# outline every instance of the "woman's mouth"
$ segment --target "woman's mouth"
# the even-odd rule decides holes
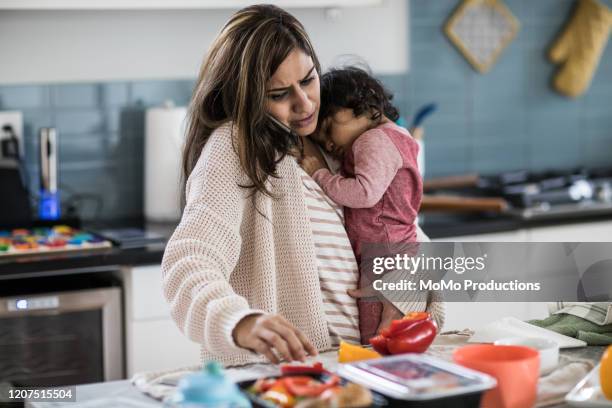
[[[315,117],[315,113],[313,112],[308,116],[303,119],[298,120],[294,121],[291,122],[291,127],[294,128],[303,128],[308,126],[314,121]]]

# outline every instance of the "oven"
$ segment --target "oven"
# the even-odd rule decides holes
[[[26,279],[0,282],[0,383],[8,383],[18,386],[56,386],[88,383],[120,379],[124,377],[122,292],[120,283],[110,272],[101,274],[63,276],[51,278]]]

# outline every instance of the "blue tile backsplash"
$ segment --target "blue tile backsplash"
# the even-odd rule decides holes
[[[521,22],[521,31],[488,74],[483,75],[475,72],[443,34],[443,25],[460,0],[411,0],[410,33],[411,67],[408,75],[387,75],[380,78],[394,92],[397,106],[408,121],[419,107],[430,102],[438,102],[439,110],[426,121],[426,177],[431,177],[470,172],[492,173],[523,168],[534,170],[566,169],[578,166],[612,166],[612,41],[609,42],[591,86],[586,94],[575,100],[566,99],[553,91],[550,84],[556,67],[546,60],[547,50],[569,17],[574,0],[504,0],[506,4]],[[80,205],[82,217],[107,219],[139,217],[143,211],[143,173],[144,113],[147,108],[172,98],[178,106],[188,103],[195,80],[139,81],[120,82],[0,86],[0,110],[22,110],[24,117],[26,159],[32,190],[37,191],[37,135],[39,127],[54,126],[60,132],[60,179],[63,198]],[[612,8],[612,0],[604,1]]]
[[[612,165],[612,40],[608,44],[588,93],[575,100],[568,99],[551,90],[551,82],[557,67],[547,61],[548,50],[570,16],[575,0],[505,0],[504,2],[522,24],[517,37],[504,51],[492,70],[484,76],[473,70],[442,32],[444,24],[460,0],[411,0],[411,69],[407,79],[406,98],[412,104],[403,110],[409,118],[420,105],[431,101],[438,102],[440,109],[426,124],[426,176],[430,177],[467,172],[491,173],[524,168],[532,170],[563,169],[579,166],[595,167]],[[607,6],[612,7],[612,1],[604,0]]]

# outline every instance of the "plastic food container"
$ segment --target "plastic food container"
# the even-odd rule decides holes
[[[243,392],[251,402],[254,408],[278,408],[279,405],[263,399],[259,396],[248,391],[256,380],[249,380],[247,381],[239,382],[237,385]],[[390,399],[382,395],[372,391],[372,404],[368,407],[373,408],[391,407],[392,406]],[[303,374],[295,374],[301,376],[308,376],[320,381],[324,382],[329,379],[329,377],[333,373],[325,374]],[[343,379],[339,385],[344,385],[348,382]],[[271,379],[276,379],[281,377],[265,377]],[[294,374],[290,374],[282,377],[288,377]]]
[[[546,375],[552,372],[558,366],[559,356],[559,347],[557,343],[549,339],[541,338],[515,337],[513,338],[508,338],[495,341],[494,345],[517,345],[529,347],[536,349],[540,355],[540,375]]]
[[[406,354],[341,365],[338,370],[338,375],[349,381],[362,385],[388,398],[388,406],[396,407],[443,408],[457,408],[478,407],[484,392],[496,386],[496,380],[490,376],[464,367],[425,355]]]

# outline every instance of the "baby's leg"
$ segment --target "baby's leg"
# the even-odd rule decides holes
[[[361,341],[362,344],[369,344],[369,339],[377,334],[376,331],[380,323],[383,306],[376,296],[372,297],[366,297],[358,299],[359,321],[359,326]],[[360,280],[359,287],[363,288],[371,285],[371,280],[365,273],[360,273]]]

